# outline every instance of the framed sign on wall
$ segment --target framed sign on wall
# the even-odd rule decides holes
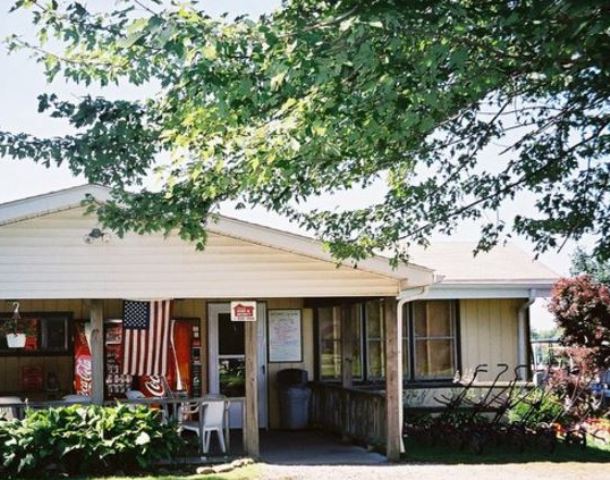
[[[268,311],[268,351],[270,363],[297,362],[302,362],[302,332],[301,309],[276,309]]]

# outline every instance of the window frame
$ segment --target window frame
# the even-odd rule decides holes
[[[21,312],[21,318],[25,320],[38,318],[46,322],[46,319],[64,319],[66,328],[65,347],[61,350],[50,350],[47,348],[40,348],[36,350],[28,350],[20,348],[16,349],[8,348],[4,349],[0,348],[0,357],[39,357],[62,356],[73,356],[74,352],[74,317],[73,312]],[[42,342],[43,336],[43,331],[46,331],[46,325],[40,328],[38,335],[39,342]],[[9,319],[11,314],[8,312],[0,313],[0,320]]]
[[[361,305],[362,316],[363,344],[364,342],[363,354],[363,360],[362,358],[364,379],[368,382],[373,383],[377,383],[383,381],[385,378],[386,369],[385,360],[385,329],[383,303],[380,299],[365,300]],[[380,376],[374,376],[369,374],[370,359],[369,354],[369,340],[379,341],[381,354],[381,370],[382,372]],[[376,303],[379,310],[379,329],[380,335],[377,337],[369,337],[367,306],[370,303]]]
[[[453,336],[433,337],[418,337],[419,340],[426,339],[446,339],[453,340],[453,362],[455,371],[461,371],[461,342],[459,308],[459,301],[456,299],[426,299],[413,302],[409,302],[403,314],[403,334],[401,340],[407,340],[408,354],[408,371],[403,372],[403,381],[412,384],[448,383],[453,381],[455,373],[449,377],[437,377],[433,378],[419,377],[415,376],[415,337],[414,314],[413,310],[415,302],[424,302],[435,301],[450,302],[451,321],[454,334]],[[403,335],[406,330],[408,332],[408,336]]]
[[[343,332],[342,329],[342,305],[327,305],[321,304],[314,307],[315,340],[314,344],[315,366],[315,372],[314,376],[317,381],[329,383],[342,383],[341,372],[335,377],[326,377],[322,376],[322,344],[324,340],[321,334],[321,324],[319,312],[320,309],[331,309],[333,313],[333,322],[338,322],[338,327],[339,333],[338,337],[332,339],[333,343],[338,345],[340,364],[343,362],[342,341]],[[354,351],[352,369],[358,363],[360,367],[360,375],[352,375],[353,381],[360,383],[365,382],[367,370],[366,357],[365,328],[364,319],[363,302],[358,302],[349,305],[350,312],[358,317],[353,321],[359,328],[360,337],[354,340],[358,340],[360,355],[356,355]]]

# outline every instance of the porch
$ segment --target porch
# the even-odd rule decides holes
[[[228,300],[186,299],[173,301],[173,318],[187,326],[180,334],[189,338],[184,351],[179,349],[171,380],[171,389],[185,390],[191,399],[220,394],[229,397],[231,408],[229,422],[239,441],[232,443],[231,453],[235,454],[243,444],[243,452],[256,457],[265,454],[274,455],[275,446],[279,447],[287,443],[268,433],[281,427],[278,388],[275,378],[278,371],[287,368],[304,369],[314,380],[317,364],[316,304],[333,305],[343,332],[342,351],[345,358],[352,356],[354,342],[352,330],[356,299],[258,299],[256,322],[231,322]],[[150,378],[124,378],[117,366],[120,356],[116,349],[121,343],[122,300],[20,300],[20,314],[23,320],[33,322],[26,348],[12,350],[0,339],[0,396],[15,396],[37,408],[61,405],[63,396],[73,394],[86,395],[91,403],[110,404],[123,399],[126,389],[147,389],[147,396],[155,394]],[[268,335],[273,312],[293,312],[298,320],[298,357],[290,358],[284,345],[274,345]],[[389,440],[385,423],[388,416],[395,418],[394,443],[397,457],[400,446],[400,388],[397,381],[395,404],[382,402],[376,415],[384,424],[378,432],[384,437],[376,446],[384,449]],[[385,310],[388,324],[383,329],[390,331],[396,327],[396,299],[390,298],[382,300],[370,299]],[[401,336],[386,337],[385,352],[394,352],[394,359],[386,353],[383,361],[385,365],[401,368],[399,345],[392,347],[392,342]],[[86,329],[89,352],[89,366],[87,371],[87,356],[82,356],[82,334]],[[10,317],[10,302],[2,302],[1,320]],[[352,372],[347,372],[349,361],[344,361],[343,381],[350,382]],[[280,436],[300,438],[301,432],[278,432]],[[286,357],[279,360],[271,350],[279,347]]]

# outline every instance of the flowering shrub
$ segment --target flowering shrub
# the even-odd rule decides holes
[[[564,345],[569,346],[586,347],[598,368],[603,369],[610,368],[610,287],[595,281],[589,275],[582,275],[577,277],[560,279],[554,286],[549,310],[555,317],[558,324],[563,330],[561,340]]]

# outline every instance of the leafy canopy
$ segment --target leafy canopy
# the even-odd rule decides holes
[[[571,275],[578,275],[585,274],[589,275],[598,282],[610,286],[610,260],[603,261],[596,258],[580,247],[577,248],[572,257],[572,263],[570,271]]]
[[[126,82],[159,86],[155,94],[139,102],[85,96],[74,103],[45,93],[39,96],[39,111],[70,122],[76,133],[57,138],[37,138],[26,133],[0,132],[0,155],[32,159],[46,166],[67,163],[73,172],[112,187],[114,202],[94,207],[104,223],[119,232],[178,229],[183,237],[204,244],[206,222],[221,201],[233,200],[243,207],[257,205],[288,216],[326,241],[335,257],[359,259],[381,248],[394,247],[397,261],[404,256],[399,244],[425,243],[434,230],[450,234],[461,220],[476,220],[482,224],[479,248],[487,249],[513,232],[531,238],[538,252],[561,246],[566,239],[595,234],[595,256],[610,258],[609,180],[610,3],[599,0],[455,0],[287,1],[276,13],[259,18],[212,19],[195,4],[176,2],[169,6],[155,0],[118,1],[110,12],[94,13],[77,1],[19,0],[15,9],[31,9],[38,36],[35,42],[12,36],[7,42],[11,49],[27,48],[42,65],[49,80],[58,77],[84,85]],[[361,208],[308,209],[308,201],[318,195],[371,186],[385,181],[385,196],[377,203]],[[519,195],[531,195],[534,213],[520,213],[510,220],[490,220],[488,215]],[[153,171],[162,178],[160,191],[141,187]]]

